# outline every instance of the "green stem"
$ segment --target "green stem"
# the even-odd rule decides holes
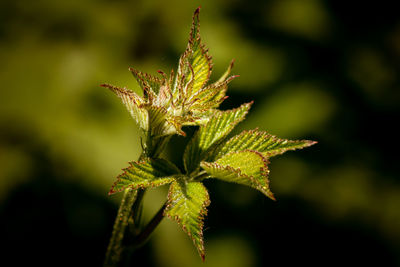
[[[132,217],[133,221],[132,223],[135,229],[136,227],[136,229],[140,228],[141,217],[142,213],[142,208],[143,198],[146,191],[145,189],[138,189],[137,192],[137,196],[135,202],[133,203],[132,210]]]
[[[120,263],[122,254],[125,247],[123,243],[124,239],[126,240],[125,234],[127,229],[128,224],[132,224],[131,233],[134,235],[132,240],[138,240],[143,243],[154,229],[158,225],[162,218],[163,213],[159,211],[143,232],[139,233],[140,226],[142,202],[145,191],[141,189],[137,190],[129,188],[125,190],[114,225],[111,238],[107,249],[104,263],[104,267],[117,267]],[[168,141],[170,137],[161,137],[156,139],[154,144],[149,131],[146,140],[146,148],[138,159],[140,160],[145,157],[149,157],[153,158],[158,157]],[[141,240],[144,238],[143,242]],[[135,245],[134,248],[138,246]]]
[[[165,203],[154,216],[150,221],[136,237],[132,246],[135,248],[142,247],[140,246],[144,245],[152,233],[162,220],[164,218],[163,214],[165,209],[167,205],[167,203]]]
[[[131,208],[134,203],[136,199],[137,194],[137,190],[129,189],[129,188],[125,190],[118,212],[114,225],[111,238],[107,250],[104,265],[104,267],[113,267],[117,266],[120,260],[123,249],[122,243],[124,238],[125,231],[128,224],[130,213],[131,215]]]
[[[201,181],[206,178],[210,176],[209,175],[206,171],[201,171],[201,172],[197,174],[198,175],[194,177],[193,180],[194,181]]]
[[[128,243],[132,244],[126,248],[125,252],[126,254],[124,259],[126,260],[125,264],[127,264],[124,266],[131,266],[133,254],[135,250],[139,248],[145,244],[155,229],[157,227],[164,217],[163,214],[166,207],[166,203],[165,203],[154,216],[146,226],[142,230],[139,234],[135,235],[135,237]]]

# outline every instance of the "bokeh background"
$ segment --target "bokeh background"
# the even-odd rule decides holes
[[[101,266],[120,198],[118,194],[110,197],[106,194],[117,174],[140,154],[139,132],[129,114],[112,93],[98,86],[105,82],[138,90],[138,86],[128,70],[130,66],[154,74],[159,69],[168,72],[177,65],[178,57],[185,49],[192,15],[196,7],[201,5],[201,32],[214,60],[214,79],[221,75],[233,57],[237,61],[233,72],[241,76],[230,84],[229,97],[221,107],[226,109],[254,99],[255,103],[247,119],[236,130],[257,127],[284,138],[318,140],[318,145],[272,159],[270,180],[278,202],[273,202],[254,190],[216,181],[207,181],[212,203],[205,224],[206,262],[202,263],[189,239],[176,224],[168,220],[163,221],[148,244],[131,256],[134,266],[182,267],[187,266],[359,266],[363,265],[400,266],[400,190],[397,131],[394,127],[399,122],[400,18],[392,1],[274,0],[163,1],[93,0],[80,1],[58,0],[0,0],[0,227],[2,263],[6,266]],[[150,190],[145,199],[145,217],[149,219],[165,199],[166,188]],[[183,148],[184,138],[175,138],[167,154],[174,156]]]

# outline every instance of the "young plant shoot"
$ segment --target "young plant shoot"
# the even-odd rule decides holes
[[[200,256],[204,261],[205,253],[203,237],[203,225],[210,199],[207,189],[203,184],[204,179],[216,179],[252,187],[271,199],[275,199],[269,187],[269,172],[268,165],[270,158],[290,150],[300,149],[317,143],[307,140],[292,141],[279,138],[259,130],[249,130],[232,137],[229,135],[238,123],[244,120],[253,102],[243,104],[236,109],[222,111],[217,108],[227,98],[226,93],[229,84],[236,76],[230,75],[233,65],[233,61],[222,76],[215,82],[209,82],[213,64],[210,56],[201,39],[199,29],[199,7],[194,14],[187,47],[179,60],[177,71],[173,71],[168,75],[161,71],[155,76],[141,72],[133,68],[129,68],[143,91],[142,97],[130,90],[106,84],[100,85],[113,91],[122,101],[144,134],[142,141],[143,151],[138,161],[134,161],[118,176],[109,193],[124,192],[106,256],[105,266],[117,266],[121,259],[121,254],[125,248],[134,248],[141,245],[161,220],[165,216],[176,222],[192,240]],[[144,192],[147,188],[168,185],[169,190],[166,202],[155,216],[146,226],[142,227],[140,222],[141,204]],[[198,126],[198,130],[188,144],[183,155],[184,170],[180,169],[167,159],[161,157],[163,149],[173,135],[186,136],[182,126]]]

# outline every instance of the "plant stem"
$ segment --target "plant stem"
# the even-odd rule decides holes
[[[135,248],[137,248],[145,244],[151,234],[159,224],[162,220],[164,218],[163,214],[165,209],[167,205],[167,203],[165,203],[154,216],[146,226],[135,238],[134,242],[132,246]]]
[[[158,225],[162,218],[164,206],[149,223],[143,232],[139,233],[140,226],[142,202],[145,190],[141,189],[137,190],[126,188],[124,193],[113,228],[112,235],[107,250],[104,265],[104,267],[117,267],[120,262],[122,253],[125,247],[123,243],[128,224],[132,224],[131,232],[133,235],[133,240],[139,240],[140,245],[144,242],[157,225]],[[151,131],[148,132],[147,136],[145,149],[139,157],[139,161],[145,157],[153,158],[158,156],[164,148],[170,137],[165,137],[153,139],[151,136]],[[135,245],[138,242],[134,242]]]
[[[112,234],[107,250],[104,265],[104,267],[113,267],[117,266],[120,260],[122,251],[123,249],[122,244],[124,237],[125,231],[128,224],[129,217],[131,213],[131,209],[136,199],[137,194],[137,190],[134,190],[129,188],[124,191],[124,193],[113,228]]]
[[[129,237],[134,239],[129,240],[126,242],[131,244],[125,249],[124,255],[125,253],[124,260],[124,266],[131,266],[133,254],[135,250],[139,248],[145,244],[154,230],[162,220],[164,216],[163,215],[165,209],[167,205],[165,203],[154,216],[149,222],[142,230],[139,234],[137,234],[133,237]]]
[[[143,200],[142,202],[145,192],[147,191],[144,189],[138,189],[137,192],[137,194],[135,202],[133,204],[131,211],[132,211],[131,214],[132,221],[129,221],[130,224],[132,224],[132,228],[134,229],[134,234],[140,229],[141,217],[142,213],[142,209],[143,205],[142,206]]]
[[[203,171],[199,173],[198,172],[197,176],[196,176],[192,179],[195,181],[201,181],[206,178],[210,176],[209,175],[207,172]]]

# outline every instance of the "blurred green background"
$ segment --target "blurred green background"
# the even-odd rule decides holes
[[[400,190],[397,133],[393,126],[399,123],[400,18],[391,1],[367,2],[356,1],[288,0],[149,1],[107,0],[70,1],[66,0],[0,0],[0,227],[2,263],[11,260],[10,267],[37,264],[41,266],[101,266],[120,198],[118,194],[110,197],[107,193],[117,174],[140,154],[139,132],[129,114],[112,93],[98,86],[104,82],[139,90],[127,68],[132,67],[151,73],[160,69],[168,72],[177,65],[178,57],[185,49],[192,15],[196,7],[201,5],[201,33],[214,61],[213,79],[222,74],[232,58],[237,59],[233,74],[241,74],[231,85],[223,110],[254,99],[255,103],[247,119],[237,130],[257,127],[284,138],[318,140],[318,145],[271,159],[271,187],[278,201],[272,202],[256,191],[241,186],[214,181],[207,181],[212,203],[205,223],[206,263],[202,263],[189,239],[174,222],[164,220],[154,234],[150,242],[131,257],[136,266],[178,267],[183,266],[311,266],[358,266],[363,265],[400,266]],[[150,190],[145,199],[145,216],[149,219],[165,199],[166,188]],[[174,156],[182,148],[183,138],[175,138],[167,153]]]

